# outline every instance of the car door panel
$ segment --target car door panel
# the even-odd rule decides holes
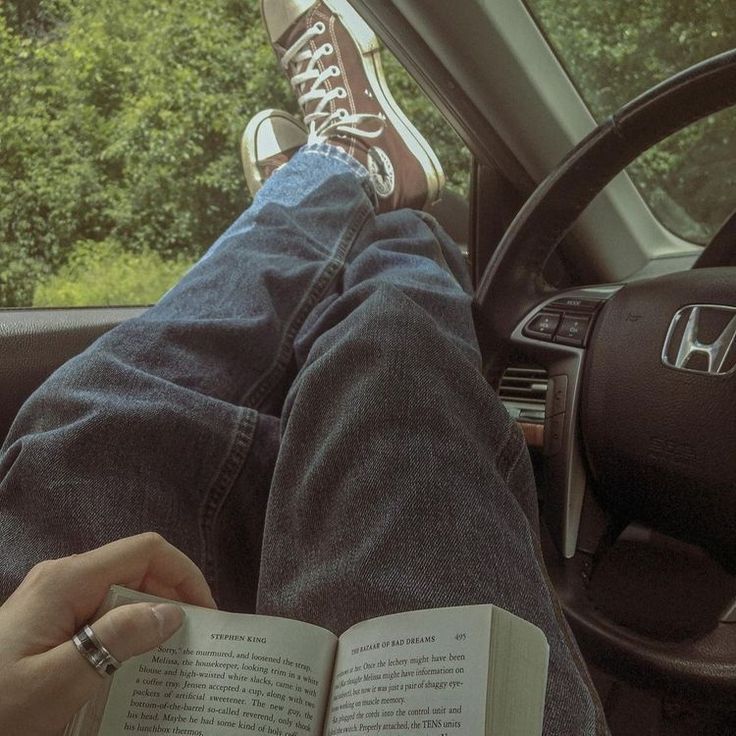
[[[118,308],[96,308],[8,310],[0,312],[0,417],[0,436],[5,437],[16,414],[25,399],[59,366],[82,351],[101,335],[123,321],[138,315],[145,310],[140,307],[122,307]]]

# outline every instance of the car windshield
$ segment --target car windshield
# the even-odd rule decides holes
[[[600,121],[631,99],[675,73],[695,63],[736,46],[736,5],[730,0],[654,0],[646,3],[616,0],[572,0],[562,3],[557,0],[526,0],[528,6],[564,65],[595,118]],[[674,233],[693,242],[705,244],[735,207],[733,193],[736,180],[736,113],[731,109],[707,117],[651,149],[628,168],[628,172],[657,218]]]

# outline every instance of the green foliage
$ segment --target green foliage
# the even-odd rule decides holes
[[[0,4],[0,97],[4,102],[0,115],[0,306],[25,306],[49,291],[35,286],[57,273],[70,277],[78,243],[116,242],[132,254],[158,253],[167,261],[175,255],[191,259],[204,250],[249,202],[238,158],[239,137],[249,117],[268,106],[296,111],[296,103],[274,59],[261,25],[257,0],[55,0],[16,0]],[[469,164],[443,121],[418,94],[404,72],[389,61],[391,83],[444,155],[449,180],[463,190]]]
[[[65,5],[66,20],[46,35],[17,33],[4,22],[0,36],[2,56],[8,61],[0,71],[0,96],[8,102],[0,114],[0,305],[29,304],[36,283],[63,265],[76,242],[115,240],[133,253],[151,249],[167,257],[177,254],[193,257],[207,247],[247,203],[237,151],[243,123],[265,103],[281,105],[287,99],[285,82],[273,75],[270,49],[257,21],[256,0],[171,0],[153,5],[145,0],[100,3],[95,0],[76,0]]]
[[[136,252],[125,250],[117,241],[79,241],[73,248],[66,262],[57,273],[36,286],[33,301],[34,307],[55,306],[101,305],[109,306],[135,304],[146,305],[154,302],[177,282],[193,264],[182,257],[172,260],[165,260],[157,253],[147,249]]]
[[[267,106],[296,111],[296,102],[276,64],[260,23],[257,0],[106,0],[16,0],[0,4],[0,175],[0,306],[22,306],[46,297],[52,285],[87,271],[79,263],[101,263],[112,242],[120,265],[123,252],[130,255],[125,267],[153,268],[149,259],[157,253],[161,260],[154,270],[164,272],[179,259],[192,260],[203,251],[248,203],[237,153],[240,134],[249,117]],[[585,1],[529,0],[597,118],[602,118],[639,93],[683,67],[736,45],[736,6],[728,0]],[[631,172],[660,219],[684,236],[704,241],[731,210],[736,167],[735,115],[729,112],[710,117],[650,151],[632,166]],[[391,55],[383,55],[390,86],[400,104],[434,146],[445,168],[450,187],[467,194],[469,153]],[[115,300],[141,302],[144,272],[125,296],[117,290]],[[83,304],[104,299],[90,291],[65,289]]]
[[[730,0],[653,0],[646,2],[615,0],[592,2],[585,0],[528,0],[594,114],[600,121],[632,98],[684,68],[713,55],[736,47],[736,5]],[[708,118],[670,138],[648,152],[632,165],[630,173],[658,217],[674,231],[690,239],[705,241],[734,208],[733,190],[736,183],[736,114],[730,110]]]
[[[249,117],[267,106],[296,111],[296,102],[276,64],[260,23],[257,0],[45,0],[7,0],[0,5],[0,245],[0,306],[63,303],[145,302],[152,299],[229,224],[248,203],[237,153],[240,134]],[[602,118],[639,93],[684,66],[736,45],[736,6],[728,0],[585,1],[529,0],[597,117]],[[638,184],[663,221],[688,238],[705,239],[731,210],[736,166],[734,115],[729,112],[708,118],[650,151],[631,168]],[[467,194],[469,153],[392,56],[384,55],[385,70],[395,97],[438,152],[451,187]]]
[[[132,275],[129,296],[113,289],[114,297],[91,290],[92,281],[106,281],[112,289],[118,277],[101,273],[115,264],[128,272],[137,265],[164,289],[175,270],[198,256],[249,202],[238,160],[239,136],[249,117],[267,106],[296,111],[296,102],[276,64],[260,23],[257,0],[7,0],[0,5],[0,250],[0,307],[48,303],[52,293],[81,303],[143,300]],[[690,63],[736,45],[736,5],[727,0],[654,0],[648,4],[626,0],[529,0],[597,116],[603,117],[638,93]],[[736,162],[733,114],[715,115],[655,148],[632,168],[643,192],[667,224],[687,236],[704,239],[731,209]],[[452,188],[466,194],[470,157],[453,132],[392,57],[383,56],[389,83],[398,101],[437,150]],[[73,289],[70,280],[94,273],[86,286]],[[100,259],[92,256],[96,242]]]

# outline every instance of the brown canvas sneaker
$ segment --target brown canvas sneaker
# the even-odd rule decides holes
[[[442,168],[430,146],[398,106],[388,89],[380,58],[378,39],[370,28],[345,0],[261,0],[261,9],[266,28],[281,65],[295,90],[309,133],[309,142],[326,142],[340,147],[368,168],[378,199],[380,212],[405,207],[424,209],[438,199],[444,182]]]
[[[307,143],[308,133],[303,123],[297,118],[284,111],[269,109],[259,113],[252,118],[246,127],[241,140],[241,159],[246,180],[250,192],[253,197],[272,174],[287,162],[296,151]]]

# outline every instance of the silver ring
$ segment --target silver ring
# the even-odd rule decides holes
[[[120,668],[121,664],[106,648],[97,637],[89,625],[85,625],[78,633],[73,636],[72,640],[77,649],[80,653],[90,664],[101,677],[111,676],[116,670]]]

